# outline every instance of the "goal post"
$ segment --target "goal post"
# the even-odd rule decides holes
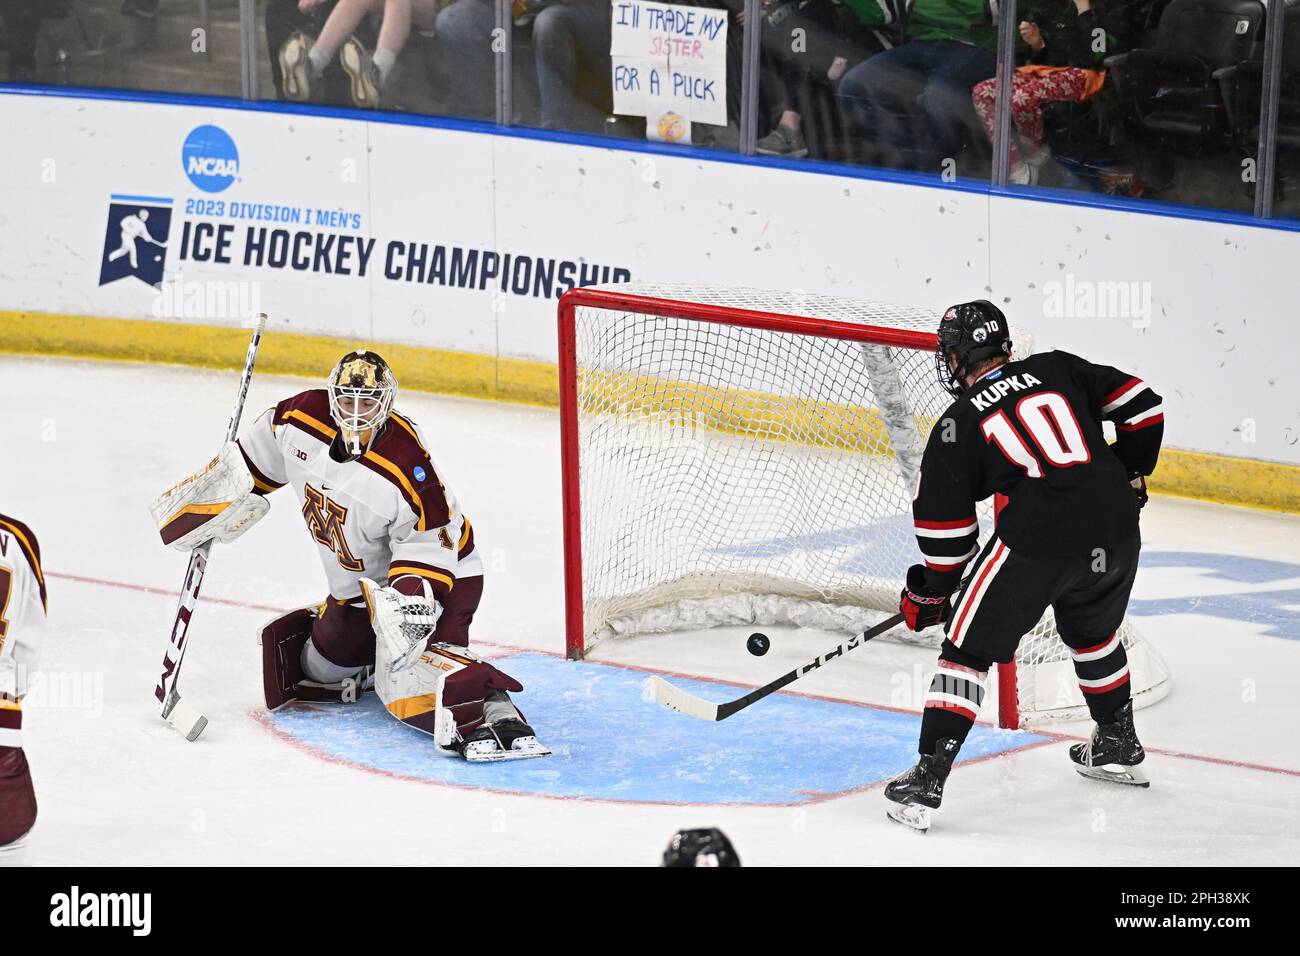
[[[934,374],[937,316],[922,310],[805,293],[637,283],[570,290],[560,298],[558,317],[566,647],[569,658],[583,658],[601,641],[650,632],[696,632],[727,625],[812,627],[834,633],[861,632],[896,609],[907,566],[918,560],[910,505],[925,439],[951,400]],[[997,678],[998,721],[1003,727],[1087,716],[1068,656],[1048,612]],[[1162,660],[1126,620],[1120,634],[1129,652],[1137,707],[1167,694],[1170,677]],[[896,629],[895,640],[937,647],[943,636],[938,628],[916,635]],[[979,508],[983,534],[995,524],[992,501]]]

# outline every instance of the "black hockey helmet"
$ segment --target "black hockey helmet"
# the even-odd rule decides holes
[[[683,829],[674,834],[663,855],[662,867],[741,867],[740,859],[729,839],[717,828]]]
[[[957,398],[965,391],[963,379],[967,371],[980,362],[996,356],[1010,357],[1012,344],[1006,317],[997,306],[986,300],[977,300],[951,306],[944,314],[939,325],[936,355],[936,370],[941,387]]]

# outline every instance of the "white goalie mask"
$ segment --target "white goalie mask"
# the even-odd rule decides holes
[[[345,447],[354,456],[362,455],[369,448],[390,415],[397,388],[397,382],[387,363],[375,353],[366,351],[354,351],[343,356],[330,376],[328,386],[331,414],[341,433]]]

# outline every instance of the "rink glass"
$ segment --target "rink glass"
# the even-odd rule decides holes
[[[795,166],[825,162],[918,175],[936,183],[987,183],[1021,191],[1010,144],[1023,148],[1020,126],[1002,101],[1001,81],[1031,55],[1020,25],[1068,22],[1077,0],[1022,0],[976,16],[958,44],[927,41],[914,21],[911,39],[901,42],[893,0],[684,0],[679,7],[720,12],[727,22],[724,63],[713,66],[719,123],[689,122],[690,143]],[[1036,190],[1059,191],[1122,206],[1131,198],[1285,219],[1300,216],[1300,204],[1288,182],[1300,160],[1300,8],[1266,10],[1262,0],[1113,0],[1103,6],[1094,9],[1107,29],[1096,58],[1105,83],[1083,102],[1052,101],[1043,108],[1044,140],[1051,153],[1037,168]],[[413,23],[378,101],[381,110],[462,118],[629,140],[685,142],[684,125],[671,118],[615,113],[610,27],[620,7],[600,0],[413,0]],[[330,0],[300,10],[299,0],[52,0],[2,7],[5,80],[43,85],[100,87],[265,100],[283,99],[278,53],[294,30],[319,38],[339,4]],[[334,56],[317,86],[316,104],[352,106],[351,83]],[[366,50],[375,51],[382,19],[372,12],[350,29]],[[798,126],[797,142],[773,143],[774,130]]]

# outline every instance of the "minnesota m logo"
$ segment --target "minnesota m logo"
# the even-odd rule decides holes
[[[347,515],[347,510],[307,483],[304,487],[305,502],[302,511],[310,533],[316,541],[334,551],[341,567],[347,570],[358,572],[364,570],[364,562],[356,558],[349,549],[343,528]]]

